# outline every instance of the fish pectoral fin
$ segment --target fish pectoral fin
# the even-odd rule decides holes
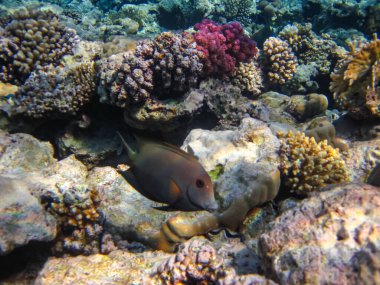
[[[151,207],[157,210],[164,211],[178,211],[178,210],[174,208],[170,205],[165,205],[167,206],[163,206]]]
[[[181,190],[177,183],[172,179],[170,179],[169,184],[169,198],[170,204],[174,204],[177,200],[181,198]]]

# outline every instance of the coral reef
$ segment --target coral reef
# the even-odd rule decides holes
[[[291,114],[301,121],[305,121],[306,119],[311,118],[317,115],[322,115],[326,112],[328,105],[328,100],[326,96],[321,94],[312,93],[307,95],[294,95],[290,97],[290,100],[286,110]]]
[[[304,195],[310,192],[317,190],[326,185],[347,181],[349,179],[344,160],[341,157],[339,150],[329,146],[326,140],[317,143],[313,137],[307,137],[303,132],[298,132],[294,135],[292,131],[287,134],[278,134],[282,138],[280,151],[281,161],[280,168],[285,180],[285,184],[291,192],[295,192],[298,194]]]
[[[12,100],[12,104],[3,106],[3,110],[7,111],[11,115],[21,114],[33,118],[59,117],[77,114],[80,109],[90,101],[96,90],[95,85],[95,70],[93,62],[87,63],[85,62],[80,64],[74,64],[63,67],[59,67],[47,66],[31,73],[29,77],[26,81],[18,90]]]
[[[223,7],[223,11],[219,12],[228,20],[238,21],[244,25],[249,25],[252,21],[251,17],[255,11],[256,9],[256,5],[255,1],[247,0],[222,0],[221,3]]]
[[[334,96],[334,100],[338,107],[343,110],[348,110],[350,115],[360,119],[373,117],[377,118],[380,117],[379,104],[378,102],[380,93],[380,66],[379,62],[380,58],[380,41],[375,34],[374,39],[366,44],[360,44],[357,48],[353,42],[351,48],[351,52],[342,60],[338,63],[334,71],[331,75],[330,89]]]
[[[170,32],[165,32],[156,37],[153,42],[154,46],[154,51],[152,55],[154,63],[154,80],[155,92],[161,93],[181,92],[186,91],[192,87],[196,87],[199,79],[202,75],[203,71],[203,53],[197,50],[196,45],[191,35],[186,33],[176,35]]]
[[[297,61],[292,50],[289,46],[286,41],[281,40],[280,38],[271,37],[264,42],[263,50],[263,54],[265,58],[266,63],[266,67],[268,70],[267,75],[270,82],[276,84],[284,84],[292,78],[296,71]]]
[[[152,67],[153,63],[153,59],[145,60],[140,57],[135,56],[132,52],[126,52],[120,54],[114,55],[108,58],[102,63],[98,77],[100,82],[98,85],[98,93],[100,97],[100,101],[118,106],[123,107],[130,103],[140,103],[146,101],[150,96],[153,89],[153,72]]]
[[[376,284],[380,281],[378,271],[380,237],[379,233],[380,229],[379,217],[380,195],[379,188],[361,183],[351,183],[331,186],[328,191],[317,193],[310,198],[303,200],[294,207],[285,211],[277,218],[268,225],[268,229],[259,237],[259,250],[263,258],[262,263],[266,268],[265,273],[280,284],[331,284],[336,282],[350,285],[359,284]]]
[[[49,10],[43,10],[32,8],[22,8],[13,14],[10,22],[8,22],[0,34],[0,80],[4,82],[17,83],[22,83],[26,80],[30,73],[39,68],[51,64],[58,66],[63,56],[71,53],[78,39],[74,30],[68,29],[61,23],[56,15]]]
[[[328,74],[331,72],[334,65],[337,60],[341,59],[344,52],[344,50],[335,43],[328,34],[322,34],[321,36],[317,36],[312,30],[312,25],[309,23],[303,24],[295,23],[292,25],[287,25],[280,31],[279,36],[282,40],[286,41],[293,51],[294,52],[299,64],[306,65],[314,65],[321,74]]]
[[[203,21],[195,25],[194,27],[197,32],[193,35],[197,44],[197,48],[203,52],[205,56],[205,70],[207,74],[220,74],[231,73],[235,68],[237,62],[241,61],[245,62],[255,57],[257,53],[256,43],[243,33],[243,27],[238,22],[234,22],[222,25],[219,25],[211,20],[205,18]]]
[[[236,68],[231,75],[232,83],[240,88],[243,92],[245,91],[252,96],[256,96],[260,94],[263,87],[263,76],[262,71],[258,64],[254,59],[249,62],[239,62]]]
[[[192,0],[188,1],[176,0],[159,0],[159,12],[158,19],[161,25],[168,28],[175,28],[180,27],[185,28],[198,22],[212,14],[215,8],[212,0]]]
[[[55,254],[83,254],[87,255],[98,252],[100,247],[100,235],[103,231],[102,224],[102,217],[98,209],[100,201],[97,191],[88,188],[83,185],[79,185],[72,187],[65,185],[58,185],[59,192],[45,191],[41,196],[41,201],[49,212],[56,216],[60,227],[56,242],[54,246],[54,250]]]
[[[184,34],[176,35],[170,32],[159,34],[154,40],[145,40],[138,42],[134,53],[128,52],[112,56],[104,61],[100,69],[100,83],[98,89],[101,97],[101,101],[114,104],[120,107],[124,107],[129,104],[143,103],[149,99],[154,101],[153,93],[159,98],[169,93],[172,98],[179,93],[181,95],[191,87],[196,87],[199,79],[202,75],[203,71],[203,53],[196,49],[195,43],[190,35],[185,33]]]

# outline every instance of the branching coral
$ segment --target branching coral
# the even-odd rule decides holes
[[[32,73],[23,85],[17,91],[13,99],[13,106],[10,107],[10,115],[20,114],[35,118],[68,116],[76,114],[82,107],[88,103],[95,92],[95,70],[93,61],[88,63],[72,64],[65,67],[58,67],[48,66]]]
[[[343,49],[337,46],[337,44],[330,38],[328,34],[322,34],[321,36],[317,36],[312,30],[312,25],[309,23],[303,24],[293,23],[295,24],[285,26],[278,36],[283,40],[287,42],[295,54],[299,64],[306,65],[312,64],[314,66],[323,74],[329,74],[335,62],[342,58]]]
[[[197,44],[197,48],[203,52],[205,56],[205,71],[209,74],[220,74],[231,73],[235,68],[237,62],[241,61],[245,62],[255,57],[257,53],[256,43],[244,34],[242,26],[236,22],[220,25],[208,19],[204,19],[203,21],[195,25],[194,28],[198,31],[193,35]]]
[[[59,65],[60,61],[63,56],[71,53],[73,48],[78,40],[75,31],[67,28],[61,23],[56,15],[52,11],[29,8],[17,10],[12,17],[12,21],[7,24],[0,35],[0,80],[4,82],[17,83],[22,83],[26,80],[30,73],[42,66],[52,64],[56,66]]]
[[[278,38],[270,37],[264,42],[263,51],[264,56],[266,61],[266,65],[268,69],[268,73],[269,81],[276,84],[283,84],[291,79],[295,73],[297,65],[297,61],[292,50],[286,42]]]
[[[64,185],[58,185],[59,192],[57,193],[47,191],[41,198],[43,203],[49,212],[57,216],[60,226],[59,234],[54,249],[56,254],[70,253],[71,254],[87,254],[98,253],[100,246],[100,235],[103,230],[101,225],[102,218],[97,208],[100,202],[97,192],[82,186],[68,187]]]
[[[231,77],[232,79],[232,83],[237,86],[243,91],[246,91],[255,96],[256,95],[260,94],[263,87],[263,76],[262,71],[255,60],[251,60],[251,61],[246,63],[242,62],[238,63],[238,64]]]
[[[379,103],[380,89],[379,83],[380,81],[380,41],[375,34],[374,39],[366,44],[360,44],[357,49],[353,43],[351,52],[342,60],[338,64],[331,76],[330,90],[334,95],[334,99],[339,108],[349,111],[352,116],[357,118],[380,117]]]
[[[298,132],[294,134],[290,132],[286,135],[280,133],[278,137],[282,138],[280,152],[281,161],[280,168],[284,178],[286,186],[293,192],[303,195],[316,190],[327,185],[347,181],[349,179],[344,160],[341,157],[339,150],[329,146],[326,140],[317,143],[313,137],[307,137],[304,133]]]

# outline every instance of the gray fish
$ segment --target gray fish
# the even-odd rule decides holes
[[[137,142],[137,150],[133,150],[125,141],[119,132],[119,134],[127,150],[132,165],[131,170],[138,182],[138,191],[145,196],[150,199],[157,202],[168,204],[168,206],[162,207],[157,209],[166,210],[173,209],[185,211],[207,210],[212,211],[217,209],[217,204],[214,197],[213,186],[212,182],[208,174],[196,158],[177,147],[166,143],[160,143],[136,138]]]
[[[380,164],[376,164],[376,165],[373,169],[369,175],[367,179],[367,183],[374,186],[380,187]]]

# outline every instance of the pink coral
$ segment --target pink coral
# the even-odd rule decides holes
[[[235,68],[237,62],[242,61],[247,61],[253,58],[257,53],[256,41],[254,41],[244,34],[242,26],[237,22],[220,25],[209,19],[204,19],[203,21],[195,25],[194,28],[198,31],[193,35],[197,44],[197,48],[203,52],[205,56],[205,71],[209,74],[220,74],[231,73]]]

